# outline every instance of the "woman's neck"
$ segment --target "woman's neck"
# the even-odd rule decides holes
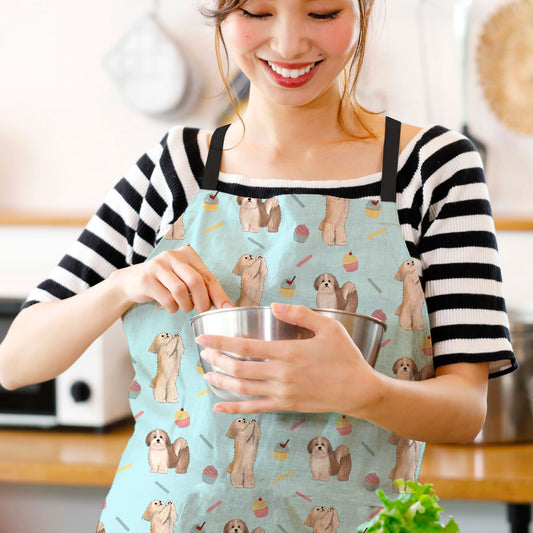
[[[337,91],[332,91],[306,105],[298,106],[279,105],[266,99],[261,95],[257,94],[252,88],[247,109],[244,114],[245,130],[243,141],[248,145],[259,146],[273,152],[302,154],[319,146],[342,142],[354,139],[343,131],[339,123],[338,112],[340,96]],[[351,113],[348,119],[348,127],[357,134],[363,134],[362,126]],[[237,140],[242,136],[242,126],[235,120],[233,137]]]

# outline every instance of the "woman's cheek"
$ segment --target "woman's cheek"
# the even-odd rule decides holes
[[[327,52],[331,55],[341,55],[352,52],[357,42],[359,35],[358,29],[352,25],[345,24],[341,26],[329,25],[324,27],[321,35],[322,39],[321,42],[327,43]]]
[[[235,50],[235,51],[246,52],[254,48],[258,38],[257,24],[243,20],[233,20],[233,16],[230,20],[226,20],[223,31],[225,40],[229,48]]]

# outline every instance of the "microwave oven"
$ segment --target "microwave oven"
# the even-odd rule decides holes
[[[117,320],[102,336],[95,340],[73,365],[54,379],[46,382],[27,386],[11,391],[4,389],[0,384],[0,426],[17,426],[40,427],[71,426],[92,428],[100,430],[131,415],[129,405],[128,392],[133,376],[133,370],[125,336],[121,322]],[[23,301],[18,299],[0,299],[0,342],[3,340]]]

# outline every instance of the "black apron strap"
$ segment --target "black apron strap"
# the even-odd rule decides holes
[[[396,183],[398,167],[399,147],[401,128],[401,122],[386,116],[386,121],[384,147],[382,169],[381,192],[381,200],[384,201],[396,202]]]
[[[230,125],[229,123],[216,129],[212,136],[202,182],[202,189],[209,190],[217,190],[217,187],[221,161],[223,151],[224,139],[226,132]]]

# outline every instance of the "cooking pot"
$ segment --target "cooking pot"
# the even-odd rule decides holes
[[[513,443],[533,441],[533,307],[509,310],[511,342],[520,368],[514,372],[489,381],[487,415],[485,423],[481,431],[475,439],[475,443]]]

